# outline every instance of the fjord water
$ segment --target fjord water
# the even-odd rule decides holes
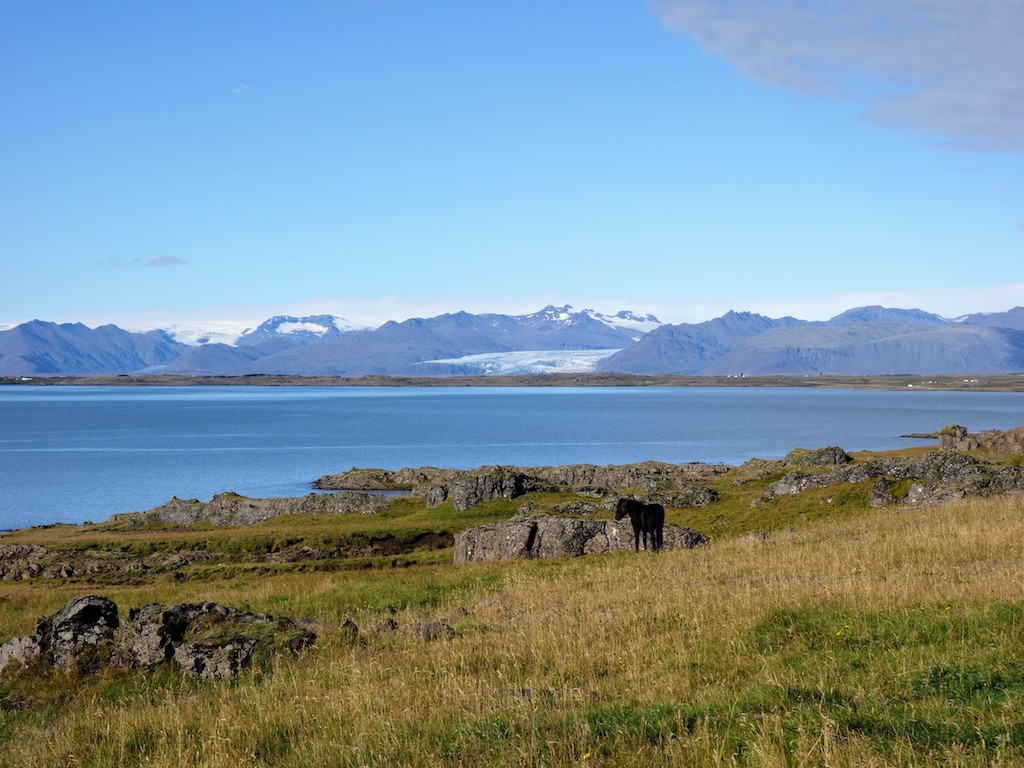
[[[1009,393],[743,388],[597,388],[161,387],[96,387],[0,386],[0,529],[58,522],[101,521],[112,513],[145,510],[175,497],[207,499],[224,490],[257,497],[305,495],[317,477],[357,467],[400,468],[426,465],[465,468],[494,464],[529,466],[575,463],[618,464],[649,460],[738,464],[752,457],[779,458],[793,448],[839,445],[847,450],[903,448],[922,442],[900,437],[905,433],[933,431],[954,422],[974,431],[1024,424],[1024,393]]]

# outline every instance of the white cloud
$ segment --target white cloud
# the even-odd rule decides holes
[[[882,124],[919,131],[941,137],[950,147],[988,151],[1024,151],[1024,32],[1024,4],[1018,0],[836,0],[817,2],[797,0],[654,0],[652,7],[664,24],[731,62],[740,73],[767,84],[815,96],[839,97],[863,103],[867,118]]]

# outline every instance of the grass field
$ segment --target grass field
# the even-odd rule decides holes
[[[282,657],[229,682],[196,683],[169,669],[153,674],[112,671],[82,678],[45,670],[20,670],[0,677],[0,766],[590,766],[733,765],[756,766],[1024,765],[1024,500],[1006,497],[925,508],[867,509],[867,487],[806,495],[750,508],[749,502],[770,476],[757,481],[729,478],[731,495],[701,511],[670,510],[670,520],[716,535],[711,545],[696,550],[452,566],[450,549],[417,550],[401,558],[364,558],[354,568],[282,567],[246,561],[251,548],[288,540],[449,530],[509,516],[517,504],[498,501],[463,514],[443,507],[427,511],[410,502],[381,517],[279,519],[248,529],[121,531],[59,528],[21,532],[0,539],[90,547],[105,538],[127,548],[209,546],[221,554],[178,579],[167,575],[97,584],[85,579],[0,582],[0,640],[32,632],[36,616],[53,612],[69,597],[94,592],[113,598],[122,607],[204,600],[320,622],[318,647],[298,658]],[[456,629],[456,638],[426,643],[407,630],[415,621],[443,619]],[[362,629],[356,639],[339,627],[348,618]],[[399,623],[397,632],[373,631],[389,617]]]

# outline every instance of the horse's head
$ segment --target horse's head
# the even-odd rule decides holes
[[[624,498],[620,498],[616,508],[615,520],[620,521],[626,516],[630,514],[630,499]]]

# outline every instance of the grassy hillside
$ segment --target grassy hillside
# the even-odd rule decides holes
[[[96,527],[35,529],[0,539],[84,548],[114,545],[143,555],[198,546],[216,555],[172,573],[147,573],[95,583],[89,576],[0,582],[0,640],[32,632],[36,616],[54,612],[69,597],[96,591],[117,601],[123,611],[146,603],[211,600],[252,610],[318,621],[319,646],[299,658],[282,657],[231,682],[199,683],[173,673],[110,672],[90,677],[26,669],[0,677],[0,766],[335,766],[749,765],[753,766],[1024,765],[1024,519],[1020,500],[1007,497],[927,508],[868,511],[865,488],[812,492],[750,508],[749,502],[772,477],[752,472],[723,480],[723,500],[701,511],[670,510],[670,521],[716,534],[712,545],[697,550],[454,566],[442,537],[403,552],[303,561],[268,557],[291,547],[449,532],[490,519],[506,519],[521,502],[494,502],[462,514],[445,507],[427,511],[409,499],[382,516],[281,518],[249,529],[123,531]],[[454,639],[425,642],[408,631],[416,622],[443,618],[457,631]],[[347,618],[361,627],[357,638],[340,627]],[[387,618],[398,622],[398,631],[375,630]],[[565,500],[545,497],[529,501],[537,507]]]

